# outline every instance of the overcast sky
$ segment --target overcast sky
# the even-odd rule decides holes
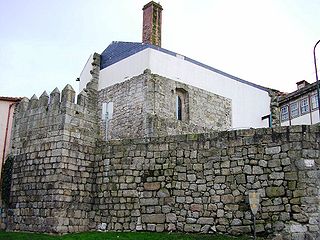
[[[313,62],[313,46],[320,38],[320,0],[160,0],[163,9],[162,47],[189,57],[213,67],[249,81],[286,92],[295,90],[295,83],[300,80],[315,81],[315,74]],[[34,93],[39,97],[45,89],[49,94],[56,86],[61,90],[68,82],[78,91],[78,85],[75,80],[79,75],[90,54],[94,52],[100,53],[113,41],[124,41],[141,42],[142,28],[142,8],[149,0],[7,0],[0,0],[0,96],[26,96],[30,98]],[[320,44],[316,55],[320,58]]]

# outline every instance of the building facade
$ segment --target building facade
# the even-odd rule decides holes
[[[6,159],[10,151],[11,138],[13,121],[14,114],[15,108],[17,104],[20,100],[20,98],[10,97],[6,97],[0,96],[0,186],[1,184],[2,169]],[[1,197],[1,188],[0,191],[0,229],[3,229],[4,225],[2,216],[3,212],[3,205]]]
[[[99,90],[104,92],[112,86],[123,83],[140,75],[147,69],[153,73],[167,80],[169,86],[172,81],[190,88],[196,88],[221,97],[231,100],[231,124],[229,129],[233,129],[257,127],[269,127],[270,119],[264,116],[270,116],[270,89],[244,80],[184,56],[161,47],[161,15],[162,7],[152,1],[143,8],[144,13],[143,32],[143,39],[142,43],[132,42],[113,42],[100,54],[92,54],[89,58],[80,76],[80,92],[91,79],[91,71],[97,75]],[[193,107],[191,114],[196,115],[199,108]],[[171,94],[173,88],[164,93],[166,96]],[[173,101],[171,107],[177,105]],[[210,128],[217,129],[213,124]],[[191,102],[189,107],[192,108]]]
[[[0,147],[0,175],[1,177],[1,172],[2,166],[9,152],[10,143],[11,137],[11,133],[13,121],[13,116],[16,104],[20,101],[20,98],[10,97],[2,97],[0,95]]]
[[[301,81],[297,83],[298,89],[295,91],[279,98],[279,106],[280,110],[281,126],[300,125],[304,124],[309,125],[315,124],[320,122],[319,115],[320,117],[319,107],[319,103],[317,89],[317,82],[310,84],[305,81]]]

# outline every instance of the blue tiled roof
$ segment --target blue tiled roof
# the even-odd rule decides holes
[[[112,42],[101,54],[101,64],[100,68],[103,69],[119,61],[128,57],[145,49],[149,47],[149,46],[150,45],[141,43],[133,42]]]
[[[169,55],[175,56],[178,54],[169,50],[153,45],[144,43],[132,42],[119,42],[113,41],[101,54],[101,61],[100,68],[101,70],[132,55],[133,55],[147,48],[151,48],[160,51]],[[187,57],[184,57],[185,60],[202,67],[209,70],[217,73],[237,81],[265,91],[269,91],[269,89],[265,87],[252,83],[224,72]]]

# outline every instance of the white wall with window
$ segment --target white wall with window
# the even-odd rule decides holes
[[[307,124],[305,125],[315,124],[320,122],[319,117],[319,110],[317,94],[316,92],[311,92],[313,93],[306,94],[285,104],[284,104],[280,107],[281,123],[282,126],[296,125]]]
[[[232,128],[268,127],[268,121],[263,121],[262,117],[270,114],[270,98],[267,90],[260,89],[251,85],[230,78],[208,69],[200,65],[195,64],[189,61],[186,61],[184,57],[179,55],[175,56],[153,49],[147,48],[107,67],[100,71],[99,86],[99,90],[106,88],[117,83],[123,82],[135,76],[142,74],[144,70],[148,68],[151,72],[189,85],[194,86],[230,99],[232,99]],[[85,76],[79,80],[85,82]],[[80,86],[85,86],[84,83]]]

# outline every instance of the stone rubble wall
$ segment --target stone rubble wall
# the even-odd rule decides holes
[[[12,153],[15,158],[13,168],[11,202],[8,212],[8,230],[17,231],[56,232],[74,232],[88,230],[91,222],[89,219],[92,206],[91,192],[94,181],[93,175],[95,156],[95,148],[98,129],[96,113],[97,99],[97,81],[93,80],[88,84],[86,89],[79,94],[77,104],[75,104],[75,93],[71,86],[67,85],[60,94],[57,88],[49,96],[44,92],[38,100],[35,95],[29,100],[25,97],[19,105],[14,117],[14,124],[12,146]]]
[[[131,140],[111,141],[100,146],[101,154],[97,155],[97,172],[94,210],[96,211],[95,220],[98,228],[121,231],[127,230],[199,232],[216,232],[234,234],[251,234],[253,230],[253,217],[249,206],[248,195],[249,191],[255,191],[261,195],[261,206],[257,215],[257,233],[265,235],[280,235],[285,239],[319,239],[319,224],[320,214],[319,207],[320,173],[319,169],[320,163],[320,125],[313,126],[296,126],[206,133]]]
[[[285,239],[318,239],[320,218],[320,167],[320,125],[281,127],[218,132],[196,133],[212,129],[205,121],[199,125],[201,118],[197,119],[190,113],[189,122],[176,121],[172,113],[172,97],[169,92],[177,88],[187,90],[190,102],[198,104],[199,114],[205,116],[205,106],[198,103],[208,100],[208,112],[221,118],[217,131],[229,125],[229,100],[213,96],[171,80],[147,72],[126,82],[98,92],[99,56],[94,56],[92,79],[78,96],[75,104],[75,92],[68,84],[61,93],[56,89],[49,95],[44,92],[38,100],[35,95],[29,100],[25,98],[20,102],[15,113],[12,146],[14,161],[10,206],[7,210],[7,229],[13,231],[27,231],[57,233],[76,232],[90,230],[106,230],[206,232],[228,233],[233,234],[252,233],[253,217],[249,208],[248,195],[250,191],[257,191],[261,197],[261,206],[257,216],[257,230],[260,235],[280,235]],[[128,111],[120,125],[113,123],[118,135],[113,136],[128,138],[127,131],[136,139],[129,139],[104,141],[101,117],[101,106],[104,101],[114,101],[114,118],[120,121],[122,111]],[[136,135],[135,119],[141,127],[143,135]],[[197,132],[187,135],[168,135],[168,134]],[[136,115],[130,118],[130,114],[136,111]],[[202,97],[193,97],[193,93]],[[116,107],[122,110],[118,114]]]
[[[232,112],[231,99],[226,98],[209,92],[199,88],[166,78],[156,74],[150,74],[149,80],[147,83],[147,115],[148,137],[154,137],[192,133],[198,133],[216,130],[222,131],[230,129],[232,127],[231,116]],[[186,92],[185,106],[186,110],[183,114],[187,115],[187,119],[180,121],[176,120],[176,95],[180,88],[181,89]]]
[[[102,111],[102,104],[112,102],[113,104],[113,117],[106,123],[105,119],[100,118],[101,130],[101,139],[105,140],[150,137],[155,137],[181,134],[206,132],[214,130],[226,130],[231,128],[231,100],[195,87],[178,82],[155,74],[151,74],[150,70],[145,70],[143,74],[137,76],[125,81],[100,90],[99,95],[99,104],[98,108]],[[188,97],[187,106],[188,119],[183,121],[176,120],[176,89],[184,89],[187,93]],[[107,138],[105,137],[107,130]]]
[[[145,97],[147,77],[146,75],[141,75],[132,78],[121,83],[116,84],[101,90],[99,93],[99,109],[102,110],[102,104],[105,103],[113,102],[113,116],[108,122],[108,128],[106,131],[106,123],[101,117],[100,119],[102,139],[106,140],[105,136],[106,136],[105,132],[108,131],[107,140],[113,139],[136,138],[140,138],[145,137],[145,130],[146,126],[145,121]]]

